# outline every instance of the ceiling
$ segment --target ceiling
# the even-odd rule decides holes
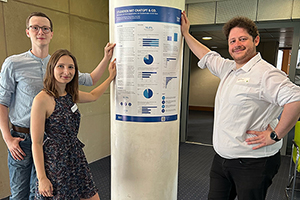
[[[263,42],[277,41],[279,44],[279,48],[291,48],[292,46],[293,33],[293,29],[292,27],[290,28],[277,28],[263,29],[259,29],[260,37],[260,41]],[[220,29],[219,31],[201,31],[193,32],[192,35],[202,43],[211,49],[213,49],[216,47],[220,49],[225,48],[227,49],[227,42],[226,38]],[[202,40],[202,36],[203,38],[205,36],[211,36],[213,40]]]

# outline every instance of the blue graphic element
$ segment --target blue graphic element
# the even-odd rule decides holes
[[[151,114],[151,110],[154,108],[157,108],[157,106],[142,106],[142,114]]]
[[[120,101],[120,105],[123,106],[128,106],[126,105],[131,106],[132,106],[132,103],[128,102],[130,103],[124,102],[125,103],[121,102]]]
[[[145,90],[144,90],[143,94],[145,98],[149,99],[150,98],[153,96],[153,91],[151,89],[147,89]]]
[[[159,47],[159,39],[149,38],[143,38],[143,47]]]
[[[178,77],[166,77],[166,83],[165,87],[167,88],[168,83],[173,79]]]
[[[152,64],[154,60],[153,56],[149,54],[145,56],[144,59],[144,63],[148,65]]]
[[[157,72],[142,72],[142,78],[149,78],[152,76],[150,75],[157,74]]]
[[[122,115],[116,114],[116,120],[123,121],[141,122],[160,122],[169,121],[173,121],[177,120],[178,117],[176,113],[176,115],[164,116],[145,117],[141,117],[133,116]]]
[[[167,62],[170,61],[174,60],[175,62],[176,58],[167,58]]]
[[[144,30],[149,31],[153,31],[153,27],[151,26],[146,26],[145,25]]]
[[[115,8],[115,23],[130,22],[135,22],[133,21],[142,22],[162,22],[171,23],[179,25],[181,24],[180,19],[181,21],[181,10],[174,8],[159,6],[150,6],[146,5],[144,6],[140,5],[138,6],[129,6],[119,7]]]
[[[172,36],[167,36],[167,41],[172,41]]]
[[[176,33],[174,33],[174,41],[177,42],[178,40],[178,34]]]

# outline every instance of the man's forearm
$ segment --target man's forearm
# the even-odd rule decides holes
[[[186,42],[193,53],[200,59],[201,59],[211,50],[208,48],[197,40],[191,35],[188,33],[187,32],[184,36]]]
[[[8,112],[8,108],[5,106],[1,104],[0,105],[0,127],[2,134],[2,136],[5,142],[10,138],[12,137],[10,133],[9,122]]]
[[[275,129],[275,131],[278,135],[279,138],[283,138],[292,128],[299,119],[300,115],[300,101],[295,102],[289,103],[285,105],[279,122]]]

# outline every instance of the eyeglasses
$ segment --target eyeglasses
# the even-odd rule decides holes
[[[50,27],[46,26],[41,27],[37,25],[32,25],[28,27],[28,29],[31,28],[31,30],[35,32],[39,32],[40,29],[42,29],[42,31],[44,34],[48,34],[51,30],[52,32],[52,30]]]

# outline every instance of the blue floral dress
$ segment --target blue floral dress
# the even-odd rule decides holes
[[[38,189],[36,191],[35,199],[43,199],[64,200],[68,199],[76,200],[82,198],[89,198],[95,195],[98,190],[93,182],[91,173],[86,159],[83,150],[84,145],[77,137],[80,121],[80,114],[76,106],[73,102],[70,94],[55,99],[56,104],[53,112],[50,117],[46,119],[45,126],[45,132],[47,137],[44,143],[44,153],[45,169],[47,177],[53,185],[53,193],[54,197],[46,198],[39,194]]]

